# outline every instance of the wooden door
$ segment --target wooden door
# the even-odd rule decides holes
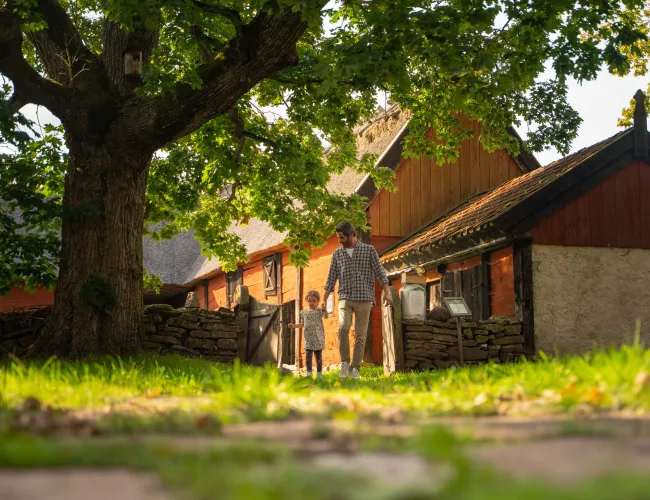
[[[226,274],[226,282],[227,304],[229,308],[234,307],[234,300],[235,292],[238,287],[242,286],[243,282],[243,272],[240,268],[235,271]]]
[[[295,365],[296,361],[295,343],[295,336],[299,334],[299,330],[293,330],[288,328],[288,324],[293,323],[295,318],[295,301],[291,301],[282,305],[282,320],[281,343],[280,351],[282,354],[281,364]]]
[[[259,365],[263,365],[267,363],[271,363],[277,366],[278,360],[278,353],[281,348],[280,344],[282,328],[281,327],[280,306],[266,303],[250,298],[249,319],[247,341],[247,352],[246,359],[248,363]]]

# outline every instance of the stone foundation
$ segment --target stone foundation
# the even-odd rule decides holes
[[[238,341],[242,341],[245,334],[237,323],[237,319],[234,312],[228,309],[222,309],[211,311],[196,308],[176,309],[169,305],[148,305],[144,309],[144,319],[145,337],[143,346],[146,351],[164,353],[171,353],[227,363],[233,362],[237,354]],[[19,310],[0,314],[0,357],[11,355],[21,356],[25,354],[30,346],[42,335],[46,335],[51,313],[51,307]]]
[[[245,334],[237,323],[235,313],[229,309],[220,309],[212,311],[197,308],[175,309],[168,305],[150,305],[145,307],[144,314],[145,335],[144,350],[166,353],[174,353],[187,356],[198,357],[212,361],[227,362],[233,362],[237,354],[238,338]]]
[[[49,325],[49,321],[51,313],[51,307],[37,307],[33,308],[26,308],[13,311],[0,313],[0,358],[11,354],[19,357],[27,352],[28,349],[35,341],[39,337],[46,334]]]
[[[433,320],[421,321],[405,320],[403,324],[405,365],[408,370],[426,370],[434,368],[446,368],[459,362],[459,354],[456,324],[455,320],[443,322]],[[497,362],[506,362],[516,360],[524,355],[522,325],[511,318],[494,316],[488,320],[476,322],[462,321],[463,354],[466,365],[490,361]]]

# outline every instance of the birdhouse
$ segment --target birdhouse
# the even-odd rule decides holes
[[[142,50],[138,49],[132,49],[125,52],[124,57],[125,64],[124,71],[125,75],[140,75],[142,71],[142,64],[143,54]]]

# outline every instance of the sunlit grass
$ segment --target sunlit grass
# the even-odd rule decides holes
[[[0,366],[0,398],[5,406],[16,409],[27,397],[34,397],[53,407],[66,409],[103,408],[136,398],[147,401],[174,400],[182,410],[195,409],[212,413],[221,421],[254,420],[285,418],[290,412],[330,416],[349,412],[372,415],[389,408],[398,409],[410,418],[460,414],[481,415],[527,413],[539,411],[564,413],[582,409],[596,412],[625,410],[632,411],[650,411],[650,351],[637,344],[616,349],[594,351],[583,356],[540,359],[536,362],[478,365],[420,373],[404,373],[386,377],[378,367],[362,368],[362,381],[338,381],[338,373],[328,373],[323,381],[283,376],[273,367],[259,368],[237,364],[233,366],[171,356],[140,356],[126,359],[104,358],[88,362],[46,361],[8,361]]]
[[[97,466],[121,466],[158,472],[171,491],[181,491],[179,498],[213,498],[216,490],[221,498],[283,499],[288,498],[341,499],[374,498],[388,500],[430,498],[449,500],[544,498],[585,500],[646,498],[650,479],[637,475],[611,477],[569,488],[560,488],[544,482],[512,480],[468,461],[459,438],[437,427],[427,427],[410,439],[395,438],[394,442],[372,437],[363,449],[383,449],[392,453],[417,452],[431,460],[452,463],[456,478],[441,491],[429,486],[420,491],[393,490],[354,471],[319,470],[277,445],[244,442],[194,450],[175,446],[171,433],[218,434],[221,423],[288,418],[294,413],[337,419],[380,418],[397,413],[409,422],[440,415],[482,415],[545,412],[568,414],[577,410],[599,412],[624,410],[638,412],[650,411],[650,351],[637,344],[616,349],[601,350],[577,357],[550,358],[504,365],[478,365],[421,373],[406,373],[385,377],[380,367],[362,368],[362,381],[339,381],[337,373],[327,373],[322,381],[281,375],[276,368],[215,364],[206,361],[169,356],[139,356],[127,359],[105,358],[84,362],[52,361],[7,361],[0,365],[0,467]],[[111,431],[105,439],[47,439],[10,432],[2,420],[31,396],[56,409],[104,411],[103,429]],[[122,436],[165,435],[152,441],[136,442]],[[151,404],[155,411],[130,416],[131,408],[148,408]]]

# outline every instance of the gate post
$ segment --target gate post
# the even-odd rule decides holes
[[[249,327],[250,300],[248,287],[244,285],[239,285],[236,289],[233,296],[233,304],[235,311],[237,322],[241,329],[237,339],[237,357],[241,363],[245,363],[246,361]]]
[[[402,312],[400,295],[395,287],[391,286],[389,288],[392,300],[392,306],[386,307],[384,304],[384,293],[382,293],[382,302],[381,306],[382,310],[383,358],[384,374],[386,375],[405,370],[404,349],[402,327]]]

